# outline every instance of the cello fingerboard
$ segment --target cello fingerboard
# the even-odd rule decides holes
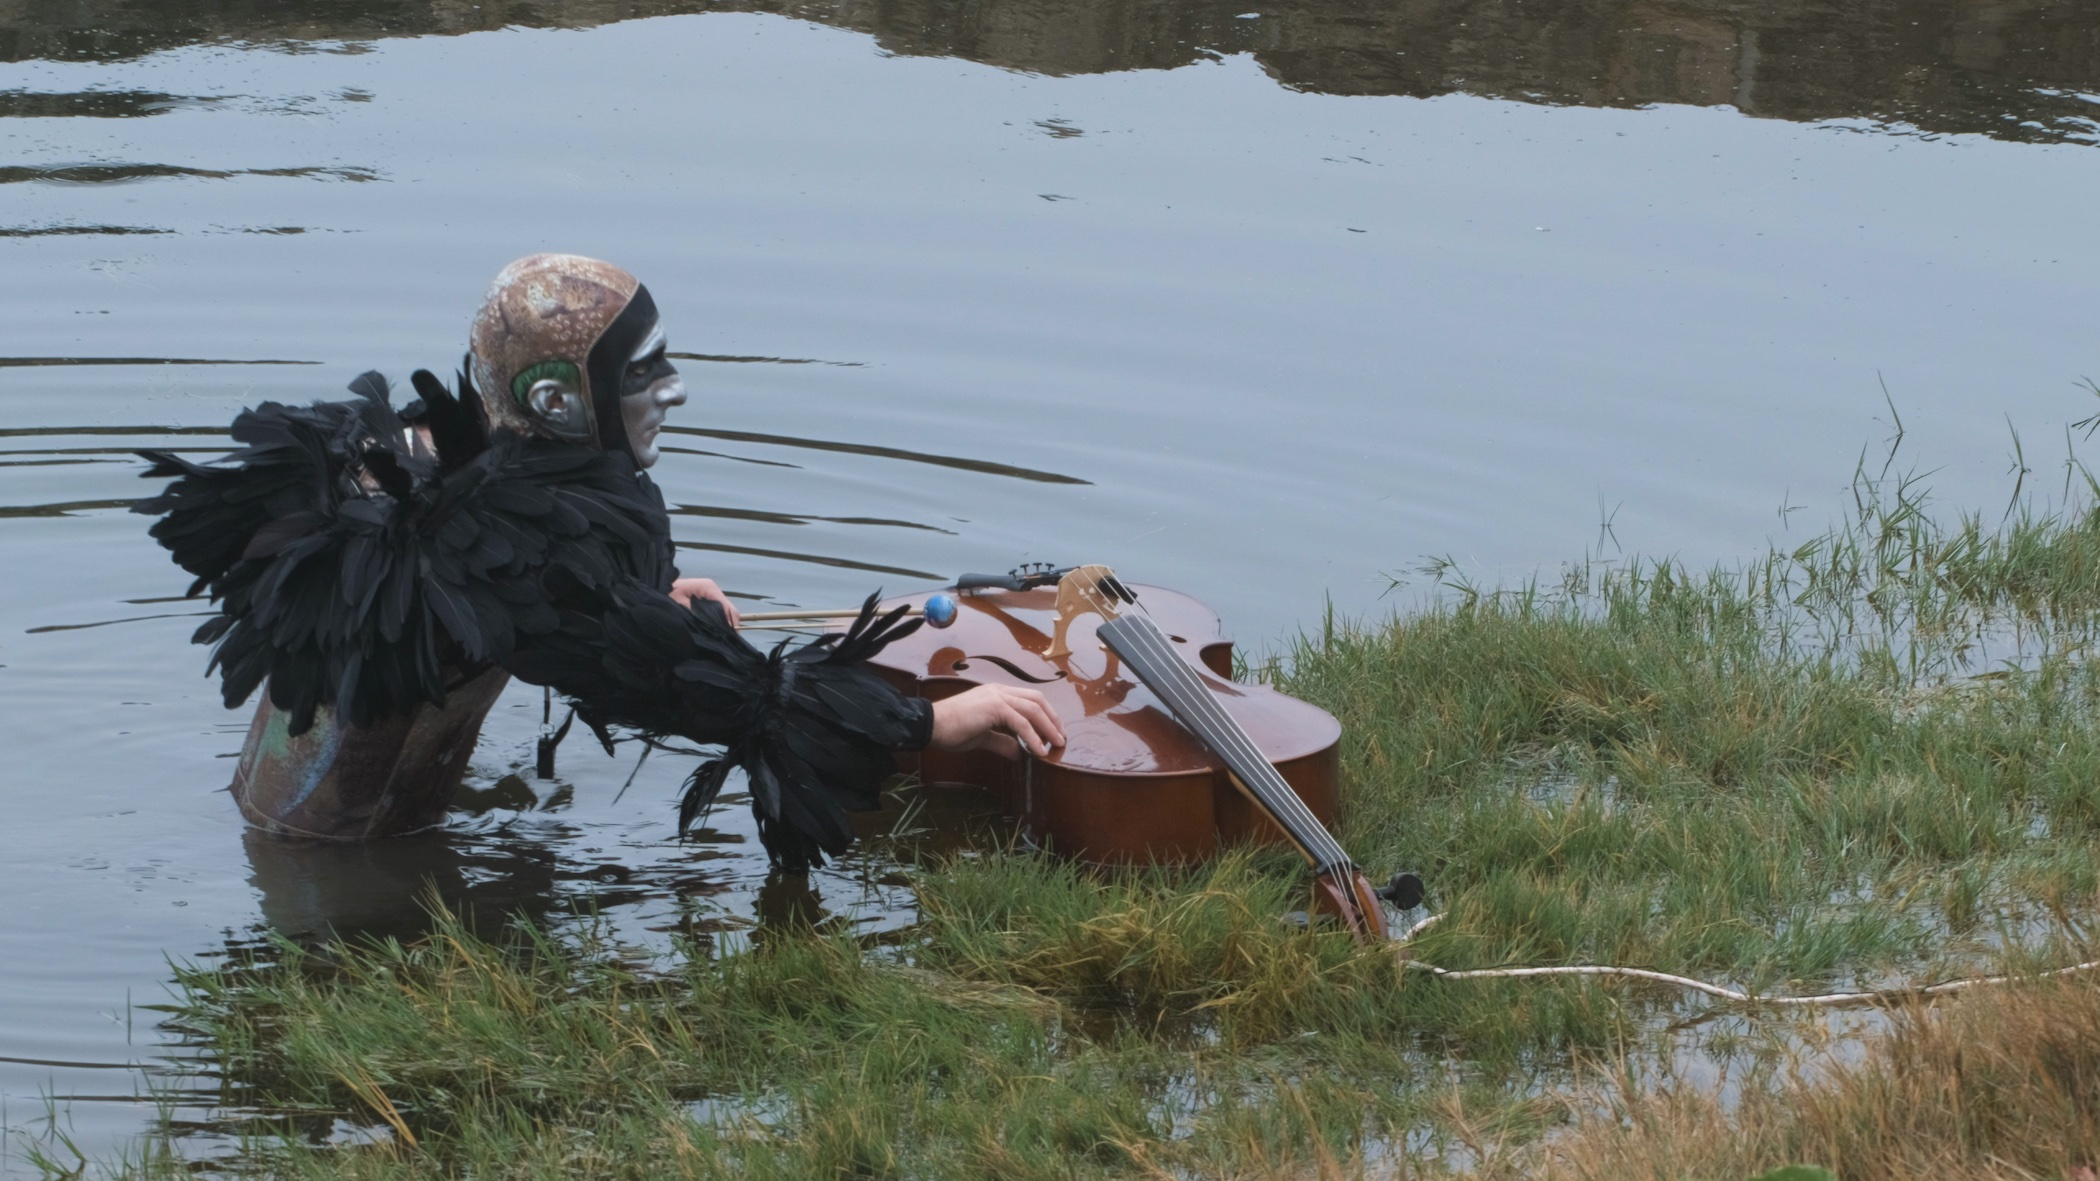
[[[1124,613],[1100,625],[1095,633],[1168,708],[1176,719],[1226,764],[1243,790],[1281,828],[1319,874],[1350,867],[1351,859],[1224,707],[1192,667],[1177,655],[1168,637],[1147,616]]]

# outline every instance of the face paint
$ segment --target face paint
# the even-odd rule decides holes
[[[686,393],[677,370],[670,364],[665,354],[667,343],[660,323],[653,327],[628,361],[621,375],[620,408],[629,448],[639,468],[649,468],[660,458],[656,440],[670,409],[686,402]]]
[[[670,376],[654,383],[641,393],[622,398],[621,408],[627,431],[630,449],[639,467],[648,468],[660,458],[656,441],[670,408],[684,404],[687,396],[680,378],[674,371]]]

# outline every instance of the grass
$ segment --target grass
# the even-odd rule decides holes
[[[2100,992],[2075,981],[1903,1015],[1851,1065],[1812,1064],[1827,1031],[1812,1018],[1716,1016],[1697,999],[1659,985],[1578,979],[1439,981],[1405,971],[1391,955],[1278,919],[1301,904],[1302,874],[1288,859],[1240,854],[1187,874],[1098,872],[996,850],[918,866],[922,921],[903,945],[869,949],[835,933],[773,939],[729,955],[696,944],[633,963],[586,924],[478,935],[446,915],[424,941],[296,949],[264,968],[180,969],[175,1025],[211,1052],[246,1138],[215,1170],[278,1177],[1346,1177],[1454,1173],[1735,1178],[1799,1160],[1831,1165],[1843,1179],[1943,1175],[2057,1176],[2092,1163]],[[2100,488],[2053,510],[2016,501],[2000,519],[1935,511],[1916,481],[1860,470],[1851,514],[1822,536],[1736,568],[1695,573],[1673,562],[1578,562],[1552,581],[1484,591],[1439,565],[1437,595],[1383,623],[1325,622],[1264,673],[1344,721],[1345,842],[1371,870],[1421,870],[1443,917],[1412,949],[1440,966],[1616,962],[1768,991],[1868,985],[2092,959],[2087,927],[2100,886],[2100,683],[2087,658],[2100,614]],[[189,1172],[170,1134],[107,1170],[146,1178]],[[1669,1082],[1688,1060],[1727,1072],[1729,1091]]]
[[[887,1176],[1053,1178],[1158,1174],[1170,1162],[1204,1168],[1243,1153],[1281,1163],[1356,1138],[1364,1098],[1330,1081],[1300,1077],[1319,1055],[1276,1048],[1310,1022],[1344,1027],[1363,1004],[1393,1008],[1399,989],[1391,959],[1360,954],[1343,936],[1288,928],[1249,904],[1285,902],[1281,875],[1257,875],[1238,857],[1210,868],[1200,884],[1127,884],[1113,900],[1077,873],[1061,875],[1070,903],[1121,902],[1125,912],[1046,923],[1006,968],[1045,987],[1006,983],[984,968],[998,932],[976,920],[958,923],[942,954],[955,973],[870,957],[850,938],[773,939],[741,955],[684,955],[646,970],[626,963],[587,928],[562,937],[516,933],[510,946],[482,940],[445,915],[425,941],[331,949],[327,962],[287,944],[282,964],[258,973],[183,969],[181,1024],[213,1044],[238,1103],[281,1113],[254,1126],[243,1164],[280,1177],[751,1177]],[[1232,1040],[1089,1019],[1136,1004],[1167,1020],[1223,1011]],[[1016,883],[1012,873],[959,874],[947,906],[997,905]],[[301,1137],[342,1118],[377,1131],[376,1144],[315,1151]],[[133,1162],[143,1176],[183,1169],[171,1156]],[[1201,1132],[1175,1140],[1175,1123],[1189,1118]]]
[[[1836,1176],[1863,1181],[1955,1177],[1989,1181],[2089,1177],[2100,1160],[2100,991],[2089,984],[2052,984],[1969,996],[1942,1009],[1908,1013],[1860,1060],[1807,1079],[1788,1079],[1750,1091],[1730,1110],[1702,1089],[1621,1090],[1607,1103],[1590,1110],[1545,1152],[1529,1156],[1507,1173],[1550,1180],[1675,1181],[1690,1177],[1745,1177],[1801,1160],[1823,1162]]]

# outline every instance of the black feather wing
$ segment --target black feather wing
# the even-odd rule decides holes
[[[435,396],[427,374],[417,375],[437,451],[422,446],[388,407],[385,379],[368,373],[353,383],[354,400],[299,407],[265,404],[240,415],[232,433],[245,447],[215,464],[196,464],[165,453],[147,453],[149,478],[173,478],[164,491],[134,509],[160,518],[150,531],[221,608],[195,639],[217,645],[213,660],[228,707],[239,704],[267,679],[273,703],[291,713],[292,733],[304,733],[319,706],[336,707],[358,726],[444,697],[446,685],[460,673],[508,661],[520,635],[547,632],[560,624],[546,587],[569,584],[603,586],[619,580],[669,588],[669,536],[660,498],[624,457],[509,434],[490,439],[458,401]]]

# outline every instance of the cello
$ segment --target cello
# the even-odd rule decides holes
[[[1164,588],[1127,586],[1103,565],[1063,568],[1025,567],[1006,575],[963,575],[947,603],[939,591],[891,599],[880,606],[924,612],[938,625],[892,642],[871,663],[900,692],[936,700],[988,681],[1033,688],[1048,696],[1065,729],[1067,743],[1044,758],[930,749],[900,760],[926,784],[965,784],[990,791],[1035,843],[1088,862],[1112,864],[1193,864],[1238,840],[1288,844],[1313,872],[1313,912],[1335,917],[1361,941],[1389,938],[1383,902],[1411,909],[1423,896],[1420,879],[1404,871],[1375,888],[1329,831],[1337,810],[1339,722],[1323,710],[1264,685],[1232,681],[1232,647],[1217,616],[1195,599]]]

